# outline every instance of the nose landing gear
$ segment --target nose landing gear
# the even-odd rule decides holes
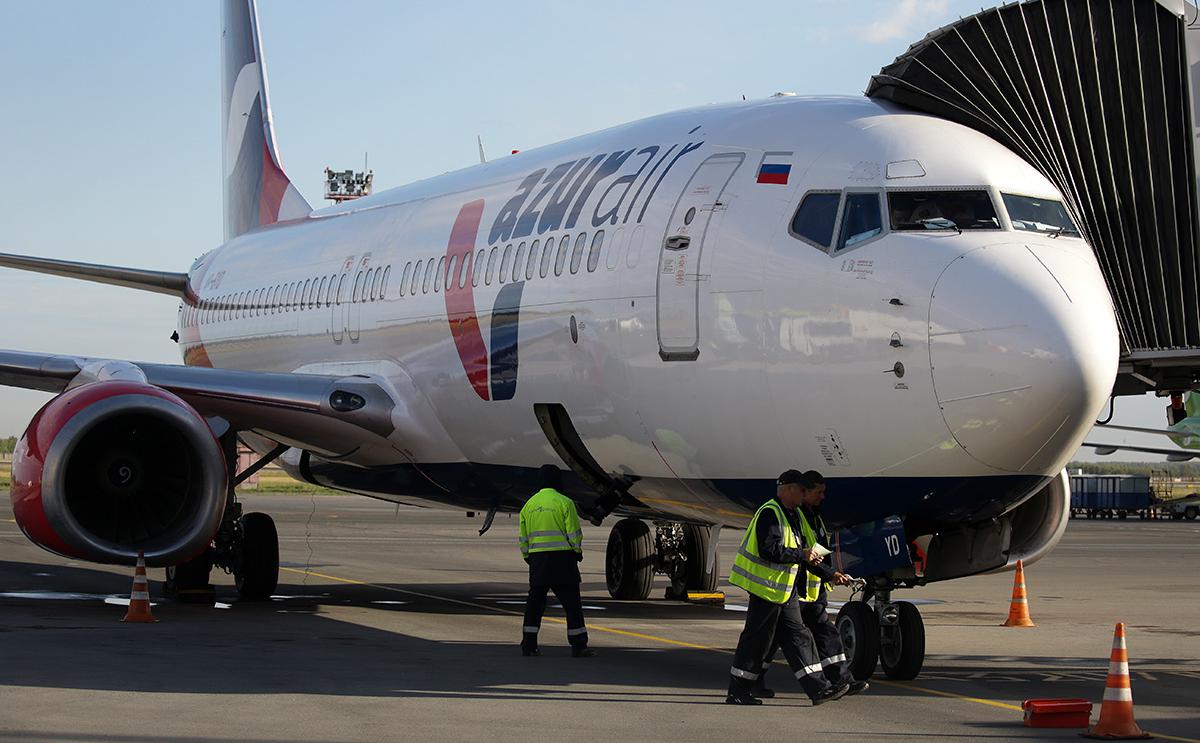
[[[863,599],[848,601],[838,612],[836,625],[844,643],[850,663],[851,672],[857,680],[866,680],[873,674],[877,664],[882,666],[885,676],[895,680],[911,680],[920,673],[925,658],[925,634],[923,621],[916,606],[907,601],[891,601],[891,586],[879,588],[868,587]]]

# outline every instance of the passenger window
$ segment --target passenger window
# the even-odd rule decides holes
[[[304,281],[303,289],[301,293],[301,308],[312,308],[310,291],[312,284],[312,280],[309,279]]]
[[[604,239],[604,231],[600,230],[594,235],[588,256],[587,265],[588,272],[594,272],[597,268],[601,253]]]
[[[399,284],[399,296],[404,296],[410,275],[411,275],[412,264],[411,260],[405,264]]]
[[[361,299],[363,301],[367,301],[374,298],[372,291],[372,287],[374,286],[374,280],[376,273],[376,269],[369,269],[366,274],[363,287]]]
[[[476,255],[474,262],[472,266],[471,281],[473,287],[478,287],[479,283],[483,276],[484,272],[484,262],[485,250],[480,249]]]
[[[442,256],[438,261],[434,284],[433,287],[434,292],[440,292],[445,280],[445,256]]]
[[[423,261],[418,260],[415,266],[409,290],[410,295],[416,295],[422,272]]]
[[[841,196],[840,192],[816,192],[805,195],[792,221],[791,233],[828,249],[832,242]]]
[[[363,272],[359,271],[356,275],[351,296],[351,302],[356,303],[362,300],[363,296]]]
[[[390,282],[390,273],[391,267],[389,264],[384,270],[379,291],[378,297],[381,301],[385,298]]]
[[[527,245],[525,242],[521,242],[518,246],[514,260],[512,281],[520,281],[524,272],[524,262]]]
[[[905,231],[961,229],[1000,229],[1001,227],[989,194],[985,189],[965,191],[896,191],[888,193],[889,222],[892,230]]]
[[[433,259],[429,259],[426,263],[426,267],[422,283],[422,293],[428,293],[430,288],[431,283],[434,272],[435,266]]]
[[[468,252],[463,255],[462,263],[460,267],[458,289],[464,289],[471,280],[474,253]]]
[[[573,274],[577,273],[581,263],[584,250],[586,246],[586,233],[580,233],[576,239],[571,258],[570,271]]]
[[[448,290],[455,288],[457,284],[458,278],[455,270],[458,265],[457,263],[458,255],[451,255],[447,265],[445,285],[445,289]]]
[[[338,307],[343,303],[343,291],[348,274],[342,273],[337,280],[337,288],[335,294],[335,303]],[[333,291],[332,286],[330,291]]]
[[[531,281],[535,273],[540,240],[534,240],[531,245],[529,251],[528,259],[525,271],[525,279]]]
[[[882,223],[880,211],[880,201],[877,193],[851,193],[846,196],[845,212],[842,218],[842,225],[838,246],[839,250],[853,246],[882,233]]]
[[[555,237],[549,237],[546,242],[543,251],[539,271],[540,278],[546,278],[549,272],[550,262],[554,255]]]
[[[566,258],[569,250],[570,242],[569,236],[563,236],[559,241],[558,249],[555,261],[554,273],[556,277],[561,275],[566,262]]]
[[[511,269],[513,245],[507,244],[504,249],[500,267],[498,279],[501,284],[506,283]]]
[[[490,285],[492,281],[499,251],[498,246],[493,246],[490,251],[487,263],[487,268],[485,278],[485,284]]]

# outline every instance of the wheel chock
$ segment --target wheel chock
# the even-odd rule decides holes
[[[1024,726],[1042,728],[1069,728],[1082,729],[1088,727],[1093,704],[1088,700],[1071,698],[1073,699],[1028,699],[1022,702],[1024,713]]]
[[[722,591],[710,592],[688,591],[683,599],[690,603],[717,605],[724,605],[726,596]]]

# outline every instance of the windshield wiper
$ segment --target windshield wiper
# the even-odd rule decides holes
[[[1060,235],[1065,234],[1079,236],[1080,232],[1075,229],[1070,229],[1060,225],[1059,227],[1048,230],[1052,239],[1057,239]]]
[[[942,217],[917,220],[917,224],[922,225],[925,229],[943,230],[947,230],[951,229],[955,230],[957,234],[962,234],[961,228],[952,220]]]

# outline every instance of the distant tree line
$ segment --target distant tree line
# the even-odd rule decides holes
[[[0,454],[11,454],[14,450],[17,439],[14,435],[6,438],[0,438]]]
[[[1194,462],[1071,462],[1068,466],[1069,473],[1074,474],[1080,469],[1086,474],[1116,475],[1125,474],[1155,475],[1186,478],[1193,478],[1200,477],[1200,463]]]

